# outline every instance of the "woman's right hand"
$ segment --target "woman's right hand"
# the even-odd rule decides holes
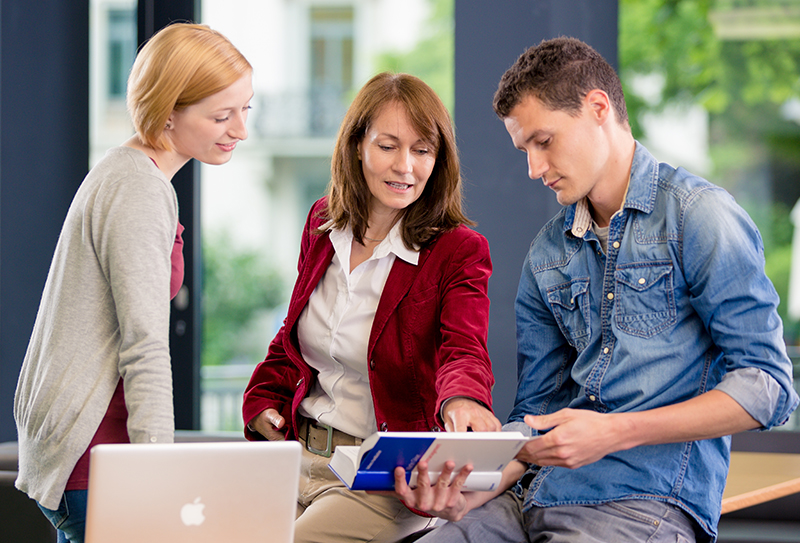
[[[270,441],[284,441],[285,437],[284,433],[280,431],[283,427],[285,423],[284,419],[274,408],[268,408],[257,415],[249,424],[252,430],[256,431]]]

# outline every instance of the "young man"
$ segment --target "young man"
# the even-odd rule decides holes
[[[541,540],[556,542],[686,541],[714,540],[729,463],[730,433],[782,425],[798,404],[777,310],[779,298],[764,272],[763,243],[753,222],[725,191],[679,168],[658,162],[631,134],[621,84],[612,67],[592,48],[576,39],[558,38],[528,49],[503,76],[493,103],[515,146],[526,153],[530,177],[551,188],[564,208],[537,234],[525,261],[517,295],[518,387],[515,405],[505,429],[537,434],[504,473],[504,486],[495,493],[460,493],[466,469],[448,487],[446,473],[431,486],[426,479],[413,491],[398,477],[397,492],[410,505],[452,520],[420,541],[511,542]]]

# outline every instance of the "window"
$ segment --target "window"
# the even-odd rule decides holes
[[[108,10],[108,38],[107,42],[108,48],[107,79],[108,83],[107,92],[109,98],[124,100],[126,91],[128,73],[133,63],[136,51],[136,29],[135,10],[130,8],[125,9],[113,8]]]
[[[128,75],[135,57],[137,45],[136,0],[90,0],[90,166],[96,164],[109,148],[119,145],[131,136],[133,129],[126,110],[125,97]]]
[[[345,98],[352,89],[353,81],[353,49],[354,45],[353,34],[353,7],[340,8],[314,7],[310,9],[311,67],[310,82],[311,130],[312,134],[335,135],[348,103]]]
[[[344,0],[333,2],[329,0],[203,0],[201,21],[228,36],[254,66],[254,97],[248,125],[249,139],[239,144],[230,163],[220,166],[203,166],[201,204],[204,263],[201,428],[208,431],[241,430],[241,395],[256,364],[263,360],[269,344],[280,327],[295,278],[301,230],[311,204],[325,193],[330,174],[330,159],[339,125],[356,89],[387,65],[385,58],[403,59],[422,41],[426,18],[440,12],[431,7],[443,0]],[[452,73],[452,55],[426,68],[438,75]],[[452,23],[444,28],[452,42]],[[449,17],[452,22],[452,0],[444,0],[450,6]]]
[[[800,9],[795,2],[776,0],[678,0],[671,2],[648,0],[621,0],[620,5],[620,68],[635,135],[659,158],[703,176],[728,190],[755,221],[764,239],[766,270],[781,297],[780,309],[788,351],[794,363],[795,387],[800,385],[800,182]],[[800,418],[796,412],[782,430],[800,430]]]

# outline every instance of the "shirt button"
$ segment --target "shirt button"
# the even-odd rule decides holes
[[[375,366],[374,360],[370,360],[369,364],[370,368],[370,369],[374,370]]]
[[[620,243],[618,242],[614,242],[613,245],[613,247],[618,249],[620,247]]]
[[[608,354],[610,350],[608,347],[607,347],[603,349],[604,354]]]
[[[645,284],[646,281],[645,278],[640,278],[638,281],[639,284],[641,285]]]
[[[149,440],[150,440],[151,443],[156,443],[158,440],[157,436],[151,436]]]
[[[590,395],[589,397],[590,401],[594,402],[595,400],[596,402],[596,396],[594,395]]]
[[[609,293],[608,292],[607,297],[609,300],[613,300],[614,296],[614,294],[613,293]]]

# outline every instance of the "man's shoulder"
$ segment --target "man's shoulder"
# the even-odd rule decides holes
[[[681,167],[675,167],[662,163],[659,167],[659,174],[651,208],[645,210],[656,222],[666,217],[674,217],[682,223],[690,216],[701,217],[710,212],[715,214],[732,212],[738,206],[732,195],[723,188],[709,181],[703,177],[692,173]]]
[[[574,208],[574,204],[563,208],[542,227],[532,241],[526,258],[528,262],[534,269],[542,267],[550,267],[564,261],[584,240],[575,237],[567,231],[567,223],[570,210]]]
[[[554,241],[559,242],[564,239],[567,234],[566,229],[569,211],[575,208],[575,204],[561,208],[559,212],[548,220],[542,227],[532,241],[531,246],[550,243]]]

